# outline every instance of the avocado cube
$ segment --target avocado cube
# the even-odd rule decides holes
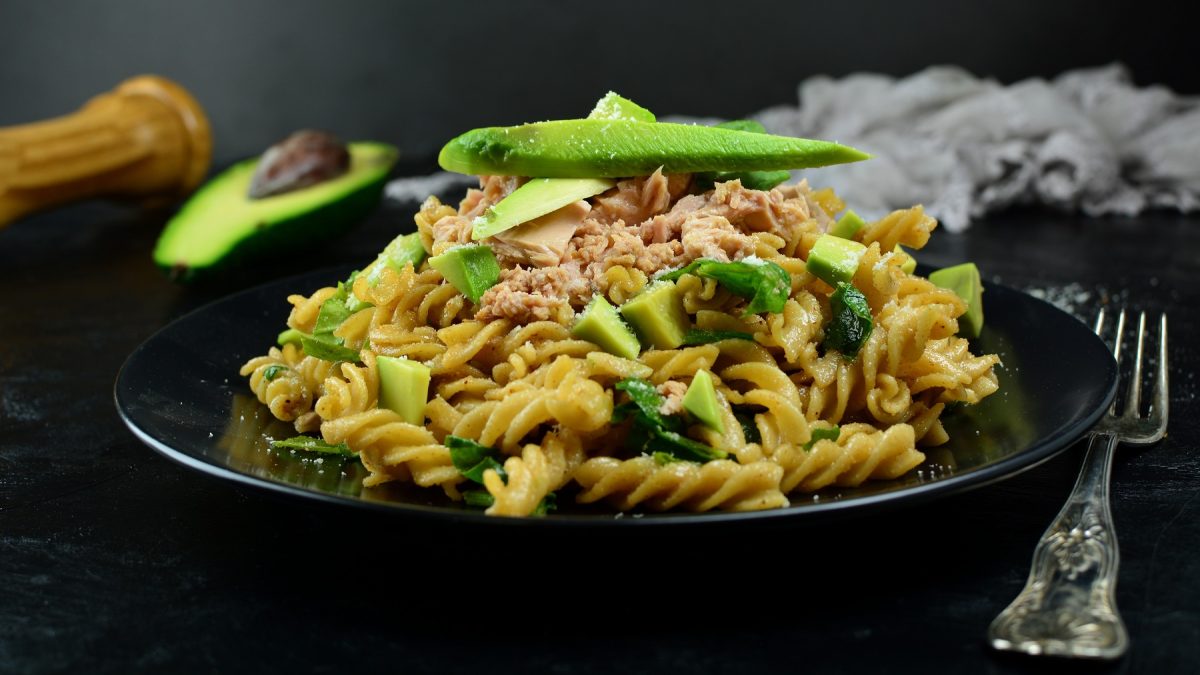
[[[633,327],[642,343],[660,349],[674,349],[683,344],[690,322],[675,284],[670,281],[658,281],[621,306],[620,313]]]
[[[456,246],[442,254],[429,259],[430,265],[441,273],[444,278],[474,303],[478,303],[481,297],[487,289],[496,284],[499,278],[500,268],[492,251],[488,246],[481,244]]]
[[[845,214],[840,218],[828,232],[831,235],[845,239],[851,239],[866,225],[862,218],[852,210],[847,210]]]
[[[716,393],[711,374],[705,370],[698,370],[695,375],[682,400],[682,407],[700,422],[719,433],[724,433],[724,426],[721,416],[721,409],[716,397]]]
[[[376,360],[379,376],[379,406],[397,412],[406,423],[420,426],[424,424],[424,409],[427,402],[431,373],[430,368],[421,363],[400,357],[377,356]]]
[[[572,334],[576,337],[594,343],[608,353],[631,360],[636,360],[640,351],[639,341],[622,320],[617,311],[602,295],[596,295],[576,321],[572,329]]]
[[[867,248],[863,244],[826,233],[820,237],[810,251],[806,266],[807,270],[830,285],[836,287],[838,283],[850,283]]]
[[[974,263],[965,263],[941,269],[931,273],[927,279],[937,286],[952,290],[968,304],[967,312],[958,318],[959,334],[967,338],[975,338],[979,336],[984,322],[982,300],[982,286],[980,274]]]
[[[913,274],[915,271],[917,262],[914,257],[905,250],[898,243],[894,249],[894,254],[901,259],[900,269],[907,274]]]

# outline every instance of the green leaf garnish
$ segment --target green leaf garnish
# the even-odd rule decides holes
[[[557,510],[557,495],[552,492],[545,496],[531,514],[533,516],[544,516],[550,512]]]
[[[831,320],[826,328],[826,335],[823,343],[826,348],[835,350],[841,353],[845,359],[852,361],[856,359],[861,348],[873,332],[873,321],[869,306],[863,294],[850,283],[839,282],[836,289],[830,298]]]
[[[277,343],[279,346],[283,346],[287,344],[301,344],[301,339],[305,334],[298,330],[293,328],[288,328],[280,333],[277,338]]]
[[[652,430],[652,436],[646,448],[652,452],[663,452],[684,460],[699,462],[706,462],[727,457],[728,453],[686,437],[679,433],[659,428]]]
[[[791,291],[791,278],[788,272],[776,263],[755,258],[748,258],[740,261],[726,263],[707,259],[696,260],[684,267],[660,276],[659,280],[675,280],[686,274],[715,279],[722,287],[739,296],[751,299],[743,315],[749,315],[763,312],[778,313],[782,311]]]
[[[653,426],[670,429],[677,429],[682,425],[678,419],[663,416],[659,411],[665,400],[652,384],[644,379],[636,378],[627,378],[613,385],[615,389],[626,392],[641,415],[645,417]]]
[[[698,329],[692,328],[685,335],[683,345],[697,345],[708,344],[729,339],[737,339],[753,341],[754,337],[752,334],[738,331],[712,330]]]
[[[802,446],[805,451],[810,451],[815,443],[821,440],[828,440],[837,441],[840,435],[840,427],[836,425],[831,428],[815,428],[811,429],[811,433],[810,440]]]
[[[761,443],[761,435],[754,419],[755,411],[747,409],[741,406],[734,406],[734,416],[738,421],[742,429],[746,443]]]
[[[685,461],[668,452],[657,451],[652,453],[652,457],[656,464],[663,466],[674,463]]]
[[[461,493],[464,499],[464,503],[468,506],[478,508],[490,508],[494,503],[494,498],[487,490],[468,490]]]
[[[346,457],[356,457],[357,455],[344,443],[334,445],[327,443],[321,439],[310,436],[300,435],[289,439],[272,441],[271,448],[278,449],[299,450],[309,452],[338,455]]]
[[[342,346],[337,339],[329,334],[322,336],[301,336],[301,344],[305,354],[321,360],[336,362],[347,362],[356,363],[361,360],[360,351]]]
[[[263,377],[268,381],[273,381],[282,372],[288,370],[288,367],[280,364],[272,364],[263,370]]]
[[[452,462],[464,477],[476,483],[483,484],[483,473],[489,469],[495,470],[503,480],[508,478],[498,458],[499,452],[492,448],[480,444],[472,440],[451,435],[445,437],[444,445],[450,450]]]

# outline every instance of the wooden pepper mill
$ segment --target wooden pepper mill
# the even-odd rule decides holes
[[[170,80],[155,76],[137,76],[122,83],[112,91],[96,96],[74,114],[49,120],[0,129],[0,227],[33,212],[79,200],[98,197],[131,198],[153,203],[185,196],[202,181],[210,165],[212,150],[211,128],[201,107],[185,89]]]

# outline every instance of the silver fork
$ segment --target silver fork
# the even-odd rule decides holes
[[[1137,351],[1123,411],[1118,415],[1115,402],[1091,434],[1084,464],[1070,497],[1038,543],[1025,587],[1009,606],[994,619],[987,634],[994,649],[1046,655],[1108,659],[1120,658],[1128,648],[1128,635],[1115,603],[1119,553],[1109,505],[1109,484],[1113,453],[1118,443],[1141,445],[1155,443],[1165,435],[1168,415],[1167,322],[1165,312],[1159,321],[1157,374],[1150,411],[1144,418],[1139,412],[1143,355],[1146,332],[1146,314],[1139,314]],[[1126,318],[1123,309],[1118,318],[1113,354],[1119,365]],[[1106,316],[1102,309],[1096,320],[1095,332],[1101,336]]]

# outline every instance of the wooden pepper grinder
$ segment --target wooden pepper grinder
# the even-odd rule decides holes
[[[79,200],[98,197],[132,198],[152,203],[182,197],[195,188],[206,175],[211,161],[212,145],[210,127],[202,108],[184,88],[169,80],[155,76],[137,76],[122,83],[112,91],[98,95],[73,114],[49,120],[0,129],[0,227],[33,212]]]

